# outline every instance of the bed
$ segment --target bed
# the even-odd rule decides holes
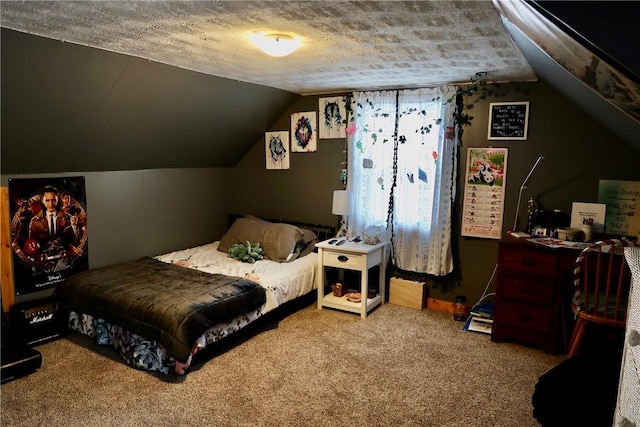
[[[307,295],[316,288],[317,256],[314,244],[335,234],[335,227],[278,220],[266,220],[253,216],[234,216],[230,227],[219,241],[152,257],[146,257],[103,268],[93,269],[72,275],[56,288],[56,296],[67,317],[69,330],[92,337],[99,345],[112,345],[128,365],[138,369],[181,375],[187,372],[196,353],[236,332],[287,303]],[[260,250],[252,252],[256,259],[233,259],[230,254],[237,256],[235,250],[248,243],[255,247],[258,242]]]

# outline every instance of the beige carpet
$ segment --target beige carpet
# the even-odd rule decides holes
[[[42,368],[37,372],[1,385],[0,423],[4,426],[413,426],[537,426],[532,414],[531,397],[538,376],[565,359],[535,349],[508,343],[496,344],[486,335],[463,331],[450,314],[429,310],[423,311],[387,304],[377,309],[364,321],[356,315],[328,309],[318,310],[314,303],[283,318],[276,318],[244,338],[197,359],[191,371],[183,377],[150,374],[128,367],[111,348],[99,348],[87,339],[76,335],[39,346],[43,359]]]

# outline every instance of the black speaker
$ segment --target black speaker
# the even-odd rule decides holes
[[[1,345],[0,360],[0,383],[4,383],[14,378],[32,373],[41,367],[42,361],[42,356],[40,352],[22,343],[16,342],[14,336],[9,329],[5,318],[5,314],[3,310],[2,315],[2,332],[0,344]]]
[[[33,301],[12,305],[10,309],[10,326],[15,338],[30,346],[34,346],[60,338],[62,336],[64,323],[61,314],[58,302],[52,298]]]
[[[19,345],[13,345],[9,344],[1,347],[0,364],[0,383],[4,383],[12,379],[29,374],[39,369],[42,363],[42,356],[40,352],[27,346]]]

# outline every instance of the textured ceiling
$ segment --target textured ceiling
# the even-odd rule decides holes
[[[537,79],[533,71],[506,31],[492,2],[484,1],[196,1],[24,1],[2,1],[0,26],[19,31],[148,59],[203,73],[272,87],[300,94],[317,94],[370,89],[423,87],[446,83],[467,82],[476,72],[487,71],[489,81],[527,81]],[[260,31],[292,33],[303,37],[302,49],[287,58],[272,58],[262,53],[248,41],[247,36]]]

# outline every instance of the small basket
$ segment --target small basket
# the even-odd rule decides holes
[[[347,291],[347,286],[341,283],[336,283],[331,286],[332,290],[334,296],[339,297],[346,295]]]

